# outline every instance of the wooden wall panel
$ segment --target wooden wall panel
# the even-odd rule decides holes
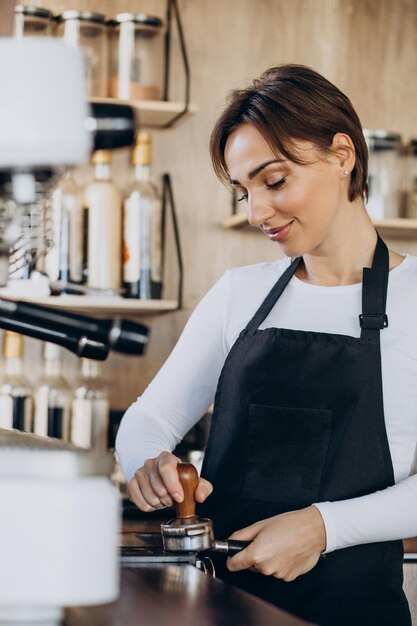
[[[0,7],[0,37],[7,37],[12,35],[13,31],[13,24],[14,12],[15,0],[2,0]]]
[[[148,356],[139,360],[112,355],[104,368],[111,385],[113,406],[126,407],[142,391],[169,353],[181,331],[192,307],[228,267],[275,259],[279,254],[278,248],[258,234],[249,232],[226,232],[219,227],[230,211],[230,193],[219,184],[212,172],[208,152],[208,139],[213,122],[224,105],[226,94],[233,88],[241,87],[269,66],[286,62],[304,63],[312,66],[343,89],[353,101],[365,126],[389,129],[403,134],[406,139],[417,134],[416,104],[417,98],[417,0],[250,0],[179,0],[190,59],[192,82],[192,101],[198,105],[200,112],[172,129],[154,132],[155,158],[155,174],[170,170],[173,177],[180,222],[185,264],[185,311],[152,319],[153,334]],[[66,8],[83,8],[114,14],[122,10],[143,11],[163,16],[165,0],[124,0],[37,0],[37,4],[59,12]],[[127,183],[129,166],[127,150],[115,156],[115,179],[123,186]],[[173,95],[180,96],[183,83],[179,63],[173,63]],[[417,253],[417,242],[396,241],[391,244],[397,250]],[[169,267],[170,291],[174,290],[175,268]],[[76,361],[68,357],[68,372],[74,372]]]

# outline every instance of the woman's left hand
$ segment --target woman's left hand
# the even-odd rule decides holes
[[[325,528],[321,515],[316,507],[311,506],[307,508],[282,514],[271,518],[265,519],[232,534],[228,539],[251,541],[250,545],[240,553],[228,559],[227,566],[230,571],[249,569],[268,576],[272,576],[287,581],[291,581],[312,569],[318,561],[321,554],[326,546],[326,537]]]

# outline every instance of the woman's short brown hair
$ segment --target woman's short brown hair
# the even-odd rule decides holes
[[[300,65],[289,64],[268,69],[247,88],[233,91],[228,100],[228,105],[217,121],[212,132],[210,142],[210,152],[215,172],[219,178],[225,182],[230,182],[224,155],[226,142],[229,136],[236,128],[245,123],[253,125],[262,134],[273,150],[293,162],[303,164],[294,146],[294,140],[309,141],[324,152],[329,152],[335,133],[346,133],[352,140],[355,150],[355,165],[352,171],[348,197],[351,202],[359,196],[366,200],[368,190],[367,181],[368,152],[360,121],[348,97],[329,81],[311,68]]]

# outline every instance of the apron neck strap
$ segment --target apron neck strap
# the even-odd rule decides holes
[[[386,314],[386,305],[389,269],[389,255],[387,247],[378,234],[377,243],[371,268],[363,268],[362,309],[362,313],[359,317],[361,329],[361,339],[365,339],[372,342],[379,342],[380,334],[380,330],[388,326],[388,318]]]
[[[302,260],[302,257],[296,257],[281,276],[270,291],[253,317],[247,325],[245,330],[255,331],[266,318],[282,294]]]
[[[362,307],[362,312],[359,318],[361,329],[361,339],[379,343],[379,331],[388,326],[388,319],[385,313],[389,270],[389,256],[387,247],[378,234],[377,243],[371,268],[363,268]],[[243,332],[257,330],[261,324],[266,318],[282,294],[301,262],[302,256],[294,259],[290,265],[275,284]]]

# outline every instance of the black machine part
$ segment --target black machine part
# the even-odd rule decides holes
[[[118,148],[128,147],[134,145],[137,122],[133,108],[128,105],[116,103],[108,103],[93,100],[90,104],[91,110],[91,116],[87,121],[87,126],[93,133],[93,150],[112,150]]]
[[[133,355],[141,355],[145,352],[149,338],[149,328],[141,323],[122,319],[117,317],[113,319],[98,319],[73,313],[61,311],[26,302],[0,299],[0,327],[39,339],[60,345],[81,357],[99,360],[105,360],[110,350]]]

